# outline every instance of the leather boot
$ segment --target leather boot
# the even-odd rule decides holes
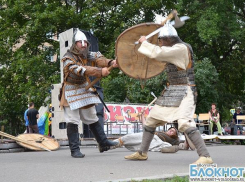
[[[185,132],[188,136],[188,137],[194,145],[197,150],[198,156],[199,154],[199,159],[194,163],[192,164],[212,164],[213,162],[207,149],[204,141],[201,136],[199,131],[194,127],[190,127],[192,128],[188,128]]]
[[[78,125],[70,123],[68,123],[67,126],[67,135],[69,143],[69,145],[71,152],[71,156],[75,158],[83,158],[85,155],[80,152],[79,144],[80,144],[79,140]]]
[[[130,160],[147,160],[148,158],[147,153],[143,153],[140,151],[138,151],[128,156],[126,156],[123,158]]]
[[[154,136],[154,135],[156,128],[145,126],[144,125],[143,138],[142,136],[142,141],[140,149],[140,151],[138,151],[130,155],[124,157],[125,159],[134,160],[147,160],[148,158],[147,153],[149,149],[150,144]]]
[[[115,146],[118,145],[118,142],[115,142],[108,140],[100,123],[99,122],[95,122],[95,123],[88,125],[90,126],[90,130],[91,130],[95,138],[98,143],[98,146],[99,150],[101,153],[110,149],[111,146]]]

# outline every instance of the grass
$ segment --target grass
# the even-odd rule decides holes
[[[167,179],[155,179],[153,180],[149,179],[141,180],[140,182],[164,182],[162,181],[167,182],[189,182],[189,178],[188,176],[182,177],[176,176],[170,179],[169,178]],[[139,182],[139,181],[132,180],[131,182]]]
[[[237,145],[237,141],[241,142],[238,144],[241,145],[245,145],[245,140],[222,140],[221,143],[224,144],[233,145]]]

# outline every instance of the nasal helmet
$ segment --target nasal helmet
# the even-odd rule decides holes
[[[178,35],[176,30],[168,21],[161,29],[159,33],[158,38],[166,37],[170,36],[174,36],[178,37]]]
[[[84,41],[88,42],[87,38],[84,33],[77,28],[76,30],[75,28],[74,37],[74,42],[81,41],[82,42],[82,46],[84,46]]]

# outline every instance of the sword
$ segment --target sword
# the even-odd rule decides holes
[[[110,112],[109,108],[108,108],[103,100],[95,88],[92,92],[91,90],[91,93],[97,96],[98,96],[99,99],[108,112]]]

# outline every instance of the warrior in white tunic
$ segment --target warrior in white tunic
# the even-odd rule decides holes
[[[69,146],[71,151],[71,156],[77,158],[83,158],[85,155],[80,152],[79,143],[79,138],[78,127],[80,120],[84,123],[90,126],[90,129],[95,137],[99,145],[100,152],[106,151],[112,146],[116,145],[117,143],[108,140],[101,125],[98,121],[99,120],[96,114],[95,104],[100,103],[100,101],[97,95],[93,94],[93,89],[86,90],[85,88],[89,83],[89,76],[93,76],[98,77],[107,76],[109,73],[108,67],[112,65],[117,68],[116,60],[107,59],[99,52],[92,52],[88,51],[90,44],[87,40],[86,35],[77,28],[74,34],[74,42],[71,48],[67,52],[62,59],[63,64],[64,78],[64,82],[62,88],[62,92],[60,100],[60,106],[64,108],[64,114],[65,120],[67,124],[67,134],[69,142]],[[98,67],[88,66],[89,65],[94,65],[90,63],[94,63]]]
[[[168,84],[162,95],[157,99],[156,104],[150,112],[146,120],[146,124],[144,125],[144,129],[141,147],[139,151],[131,155],[125,157],[125,159],[136,160],[147,160],[148,156],[146,156],[157,126],[163,125],[169,122],[178,121],[178,129],[180,132],[184,132],[185,136],[190,140],[197,150],[199,158],[196,163],[208,164],[213,162],[202,138],[199,131],[197,129],[193,116],[195,112],[196,100],[196,87],[194,79],[194,67],[193,52],[191,46],[185,43],[179,38],[176,30],[171,24],[167,23],[162,28],[159,34],[159,47],[148,42],[143,35],[139,40],[141,45],[138,51],[148,57],[160,61],[167,63],[166,70],[167,74]]]

